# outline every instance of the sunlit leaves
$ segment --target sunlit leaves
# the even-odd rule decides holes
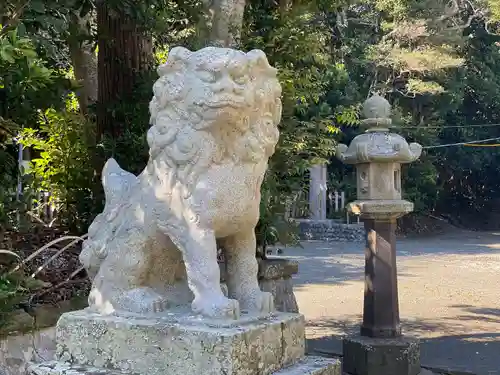
[[[412,79],[409,79],[407,84],[406,89],[408,93],[417,94],[429,94],[434,95],[443,93],[445,90],[442,86],[435,82],[426,82],[422,80],[418,79]]]

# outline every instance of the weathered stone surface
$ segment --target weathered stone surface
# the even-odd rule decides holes
[[[304,359],[293,366],[284,369],[273,374],[274,375],[341,375],[341,364],[339,360],[335,359],[330,359],[319,357],[308,356]]]
[[[9,336],[5,337],[0,340],[0,375],[19,375],[24,374],[29,363],[39,361],[45,359],[52,359],[55,352],[55,327],[13,336]]]
[[[341,366],[340,361],[333,359],[328,359],[320,357],[306,357],[305,359],[291,366],[272,374],[273,375],[341,375]],[[133,374],[109,369],[102,369],[86,366],[71,365],[66,363],[56,362],[49,362],[44,364],[32,365],[29,369],[27,375],[122,375]],[[263,373],[257,371],[252,375],[259,375]],[[177,375],[183,375],[181,372]]]
[[[116,316],[106,316],[86,311],[67,313],[61,317],[57,329],[57,357],[60,361],[102,368],[109,368],[149,375],[218,375],[222,374],[241,375],[268,374],[299,361],[305,354],[304,318],[300,315],[279,313],[267,319],[258,319],[243,316],[239,321],[223,320],[211,320],[207,318],[188,314],[184,311],[163,316],[145,318],[138,315]]]
[[[107,314],[118,311],[138,313],[145,315],[190,304],[194,312],[210,317],[237,319],[241,310],[267,314],[274,310],[272,294],[260,291],[257,274],[255,227],[259,218],[260,187],[279,137],[277,126],[281,118],[281,90],[276,70],[270,66],[264,52],[256,49],[247,53],[227,48],[209,47],[193,52],[179,46],[169,51],[167,62],[158,68],[159,78],[153,86],[154,95],[150,104],[151,119],[147,139],[150,148],[148,165],[139,176],[126,172],[112,159],[107,162],[102,173],[106,202],[104,210],[91,225],[80,258],[94,281],[88,303],[94,310]],[[227,297],[222,291],[218,264],[216,239],[220,239],[227,263]]]
[[[384,98],[376,94],[366,100],[363,106],[363,114],[366,118],[362,120],[363,124],[369,128],[366,132],[355,137],[349,146],[343,144],[339,144],[336,151],[336,157],[346,164],[354,164],[358,166],[367,163],[410,163],[416,160],[420,157],[422,150],[422,146],[416,143],[408,143],[402,136],[389,132],[388,126],[392,123],[390,103]],[[360,197],[359,174],[358,177],[358,198],[365,199],[372,199],[369,197]],[[371,181],[379,177],[374,175],[368,176]]]
[[[262,51],[256,50],[247,53],[225,48],[208,47],[195,52],[179,47],[170,51],[167,63],[158,69],[160,77],[153,87],[154,96],[150,104],[151,124],[147,138],[150,149],[150,159],[144,171],[137,177],[121,169],[113,159],[108,160],[102,173],[106,200],[105,208],[91,226],[80,257],[93,282],[88,309],[65,314],[59,320],[56,331],[56,362],[32,368],[31,372],[44,371],[48,374],[106,374],[121,371],[128,374],[155,375],[268,375],[294,365],[305,357],[304,317],[298,314],[275,313],[273,293],[261,290],[259,278],[271,282],[261,287],[277,292],[278,284],[286,280],[284,293],[292,295],[290,275],[297,267],[280,261],[264,265],[259,276],[256,255],[255,227],[259,218],[260,187],[279,136],[277,126],[281,117],[281,89],[275,73]],[[224,251],[226,285],[222,285],[218,259],[218,247]],[[298,368],[316,369],[301,362]],[[334,367],[326,366],[331,372],[312,372],[316,374],[330,374]]]
[[[327,193],[328,187],[327,168],[327,164],[318,164],[310,167],[309,170],[309,218],[313,220],[325,220],[327,216]]]
[[[350,375],[417,375],[421,372],[420,363],[420,353],[419,340],[407,337],[401,337],[390,339],[378,339],[359,336],[343,339],[343,371]]]
[[[351,212],[359,214],[364,218],[371,219],[395,219],[400,217],[413,211],[414,203],[404,200],[357,200],[348,204],[347,209]]]
[[[292,276],[298,272],[298,262],[287,259],[269,259],[259,260],[259,268],[258,279],[260,288],[263,292],[267,292],[272,294],[276,310],[282,312],[295,313],[299,313],[298,305],[293,290],[293,285]],[[226,268],[224,263],[219,263],[221,275],[221,281],[224,292],[227,293],[227,286],[225,285],[226,277]]]
[[[291,276],[286,278],[278,279],[261,279],[259,282],[262,291],[271,293],[273,295],[275,308],[281,312],[295,313],[299,313],[299,310],[296,298],[293,289],[293,282]]]
[[[71,364],[54,361],[52,361],[39,364],[34,364],[29,367],[25,375],[133,375],[133,374],[125,372],[109,369],[101,369],[93,367],[88,366],[72,365]]]
[[[258,275],[259,279],[263,279],[268,280],[288,278],[298,273],[299,265],[297,261],[286,259],[275,259],[267,258],[269,259],[259,260],[259,271]]]
[[[293,285],[292,276],[298,272],[298,262],[286,259],[266,259],[259,261],[259,284],[262,291],[271,293],[273,295],[275,308],[279,311],[284,312],[295,313],[299,313],[298,305],[293,290]]]
[[[34,362],[52,359],[55,353],[56,348],[55,335],[55,325],[62,314],[66,312],[86,307],[86,298],[77,297],[70,300],[61,302],[56,306],[44,305],[34,306],[34,313],[36,317],[36,324],[34,324],[33,317],[22,310],[18,310],[2,315],[3,322],[0,332],[0,375],[18,375],[25,374],[27,366],[30,362]]]

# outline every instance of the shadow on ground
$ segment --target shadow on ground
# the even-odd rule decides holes
[[[336,242],[306,241],[302,243],[302,248],[286,248],[282,257],[299,261],[299,274],[294,277],[294,286],[299,287],[312,284],[335,285],[364,280],[364,244],[353,242]],[[398,260],[398,277],[413,277],[412,273],[405,270],[401,263],[406,259],[414,257],[432,257],[436,262],[441,257],[452,255],[464,255],[490,254],[494,256],[500,253],[500,235],[491,233],[459,232],[450,235],[442,235],[438,237],[416,239],[399,239],[397,245]],[[302,272],[303,267],[307,267],[307,273]]]
[[[414,320],[402,321],[404,334],[421,338],[421,360],[423,366],[449,371],[469,372],[478,375],[500,375],[500,332],[465,333],[466,328],[459,324],[461,320],[489,321],[500,322],[500,309],[495,308],[487,309],[478,309],[465,305],[451,306],[461,309],[462,313],[453,319],[438,319],[434,321]],[[342,355],[342,338],[348,335],[356,335],[359,330],[360,317],[356,320],[339,320],[331,319],[320,321],[308,321],[308,326],[311,331],[326,329],[333,330],[336,335],[307,339],[308,352],[338,355]],[[434,332],[445,332],[444,336],[433,335]]]

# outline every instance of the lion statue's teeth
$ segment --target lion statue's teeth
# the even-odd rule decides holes
[[[102,174],[106,200],[104,211],[93,221],[80,258],[94,280],[89,299],[89,307],[102,313],[125,312],[156,314],[166,309],[190,304],[193,312],[216,318],[238,318],[240,309],[260,314],[270,313],[273,308],[272,295],[260,291],[257,280],[256,246],[254,229],[259,217],[260,189],[269,158],[273,153],[279,137],[277,126],[281,118],[281,88],[276,77],[276,70],[270,66],[264,53],[258,49],[247,53],[231,49],[209,47],[193,52],[178,46],[170,51],[167,62],[158,68],[159,77],[153,87],[154,96],[149,105],[151,127],[147,134],[150,156],[147,167],[138,177],[121,169],[114,159],[108,160]],[[227,298],[220,283],[216,240],[224,250],[227,263]]]

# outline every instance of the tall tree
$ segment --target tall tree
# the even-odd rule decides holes
[[[98,89],[98,68],[97,55],[94,40],[92,33],[92,27],[95,23],[95,11],[89,8],[86,13],[84,8],[70,14],[71,20],[69,24],[67,42],[75,77],[80,87],[76,92],[78,98],[80,109],[83,113],[87,113],[89,105],[97,103]]]
[[[98,90],[97,113],[97,135],[99,140],[104,134],[116,138],[123,133],[123,121],[115,118],[112,106],[132,94],[134,88],[142,74],[152,69],[154,61],[152,37],[146,31],[142,29],[127,7],[112,6],[109,1],[99,0],[97,4],[98,60]]]
[[[240,44],[246,0],[204,0],[204,5],[206,12],[204,31],[204,35],[202,34],[206,44],[223,47],[230,47],[234,48],[239,46]]]

